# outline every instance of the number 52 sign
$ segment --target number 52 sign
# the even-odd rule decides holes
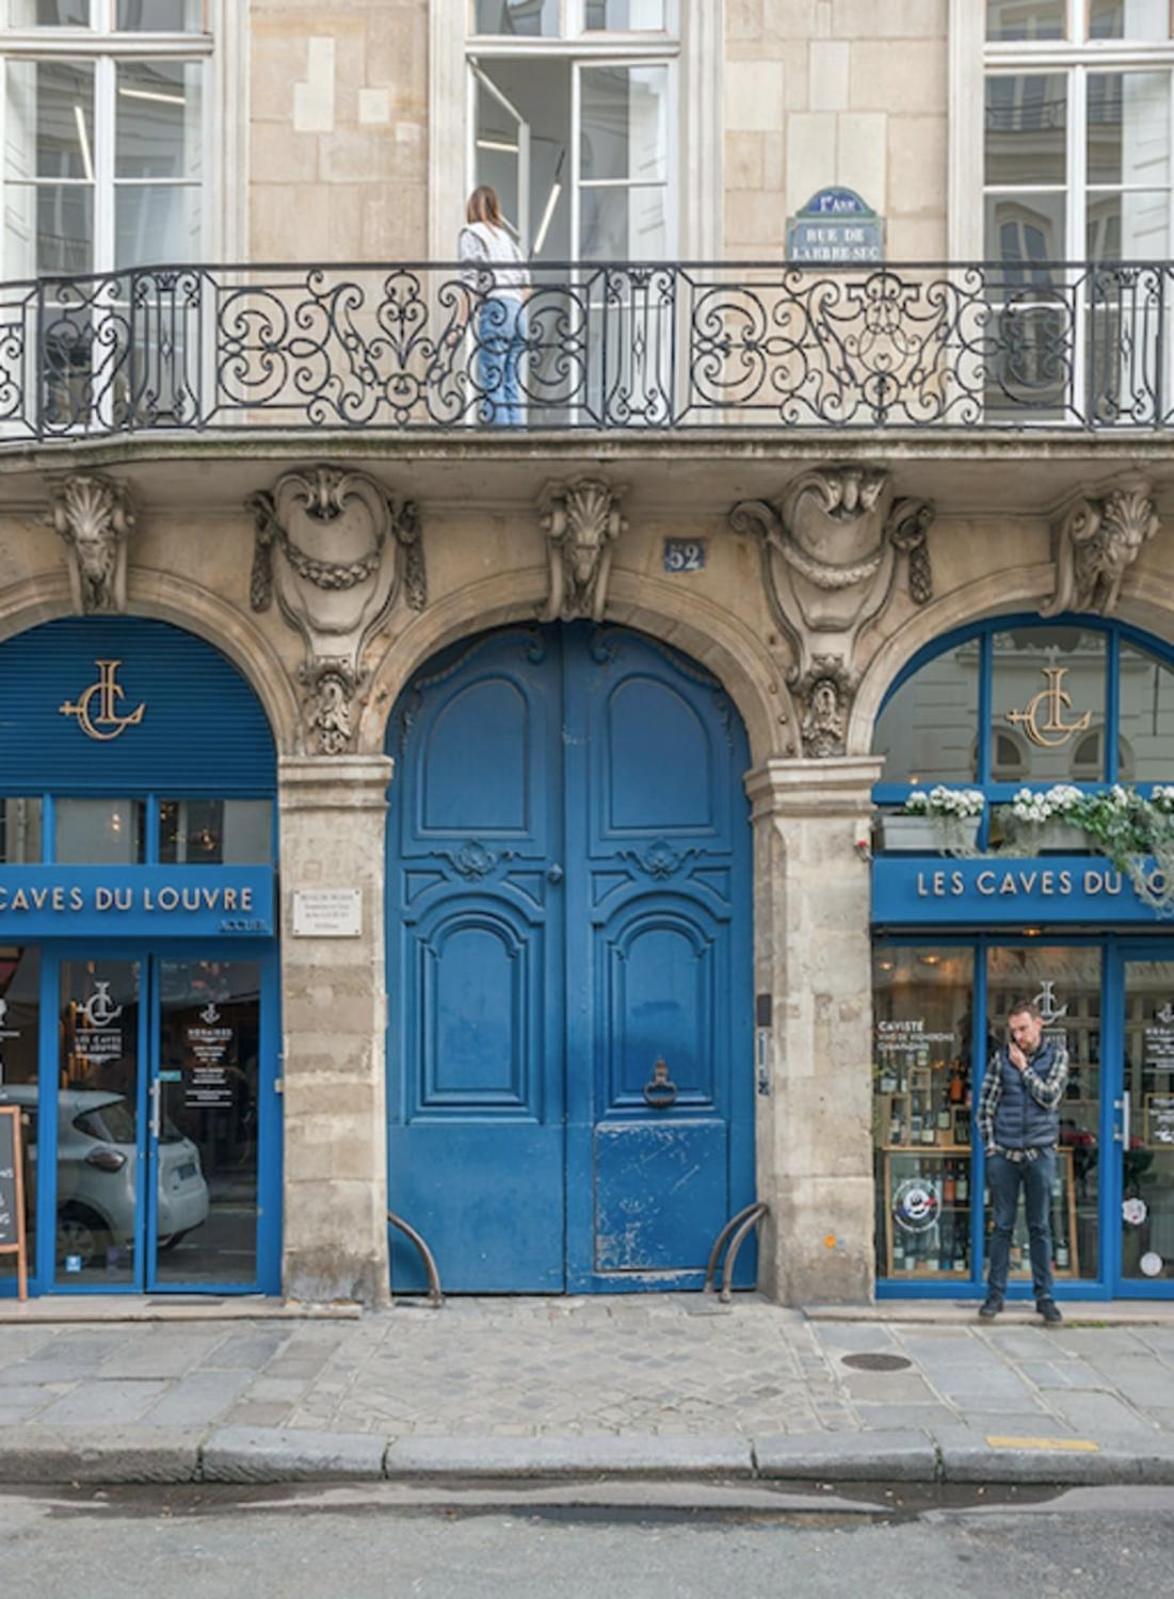
[[[706,560],[706,546],[704,541],[676,539],[669,538],[664,541],[663,566],[666,573],[675,574],[699,572],[705,568]]]

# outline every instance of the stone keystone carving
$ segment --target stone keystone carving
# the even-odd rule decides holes
[[[788,678],[799,702],[805,753],[820,757],[843,752],[845,731],[856,681],[850,665],[860,633],[890,602],[903,571],[912,603],[923,606],[932,598],[933,586],[928,536],[934,515],[932,503],[919,499],[894,500],[891,477],[886,470],[851,464],[824,467],[803,472],[789,484],[778,501],[742,501],[731,510],[730,523],[735,532],[753,535],[760,543],[765,588],[771,612],[792,649]]]
[[[128,540],[135,523],[133,506],[127,488],[99,474],[71,476],[57,489],[48,520],[65,542],[73,609],[80,614],[122,613],[126,612]]]
[[[306,656],[298,675],[306,690],[304,717],[308,745],[323,754],[338,755],[354,747],[353,700],[367,677],[361,661],[368,640],[388,616],[402,590],[410,609],[422,610],[428,599],[418,511],[412,502],[397,504],[370,474],[324,466],[282,474],[271,491],[256,492],[245,502],[255,517],[255,542],[249,601],[255,613],[270,610],[275,597],[284,620],[302,636]]]
[[[1101,497],[1082,495],[1069,503],[1052,527],[1052,550],[1055,567],[1055,591],[1040,613],[1047,618],[1068,610],[1089,611],[1108,616],[1116,607],[1125,575],[1145,544],[1157,533],[1160,523],[1148,480],[1140,477],[1126,479]]]
[[[612,486],[603,479],[584,476],[568,482],[548,484],[539,498],[539,508],[546,537],[549,571],[548,599],[538,613],[541,621],[569,621],[581,618],[602,621],[605,609],[613,546],[627,526],[620,509],[625,489]]]

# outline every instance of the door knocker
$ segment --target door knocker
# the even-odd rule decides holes
[[[643,1086],[643,1096],[647,1104],[653,1109],[666,1110],[674,1104],[678,1095],[678,1087],[669,1077],[667,1064],[663,1058],[659,1058],[654,1064],[652,1078]]]

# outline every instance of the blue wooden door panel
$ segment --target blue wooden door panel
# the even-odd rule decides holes
[[[433,663],[411,685],[391,723],[399,776],[391,794],[389,890],[389,1190],[391,1207],[421,1232],[436,1255],[444,1284],[453,1291],[546,1292],[562,1290],[564,1269],[563,1179],[562,902],[548,871],[562,853],[561,812],[558,805],[561,674],[558,636],[520,628],[464,644]],[[411,1247],[395,1239],[392,1276],[397,1289],[422,1285]]]
[[[512,629],[440,656],[408,687],[388,734],[398,764],[389,825],[390,1203],[429,1239],[447,1288],[457,1292],[582,1291],[696,1285],[714,1236],[730,1213],[753,1197],[748,826],[741,780],[748,762],[742,726],[716,682],[673,652],[628,632],[577,625],[562,629]],[[643,1091],[662,1057],[678,1090],[671,1109],[650,1109]],[[395,1289],[424,1287],[422,1273],[408,1246],[392,1243]],[[746,1252],[738,1280],[754,1281],[753,1251]]]

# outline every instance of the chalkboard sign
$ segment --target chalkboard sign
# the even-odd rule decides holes
[[[20,1122],[20,1109],[14,1106],[0,1107],[0,1255],[15,1253],[17,1261],[18,1294],[23,1301],[27,1296],[27,1274],[23,1179]]]

